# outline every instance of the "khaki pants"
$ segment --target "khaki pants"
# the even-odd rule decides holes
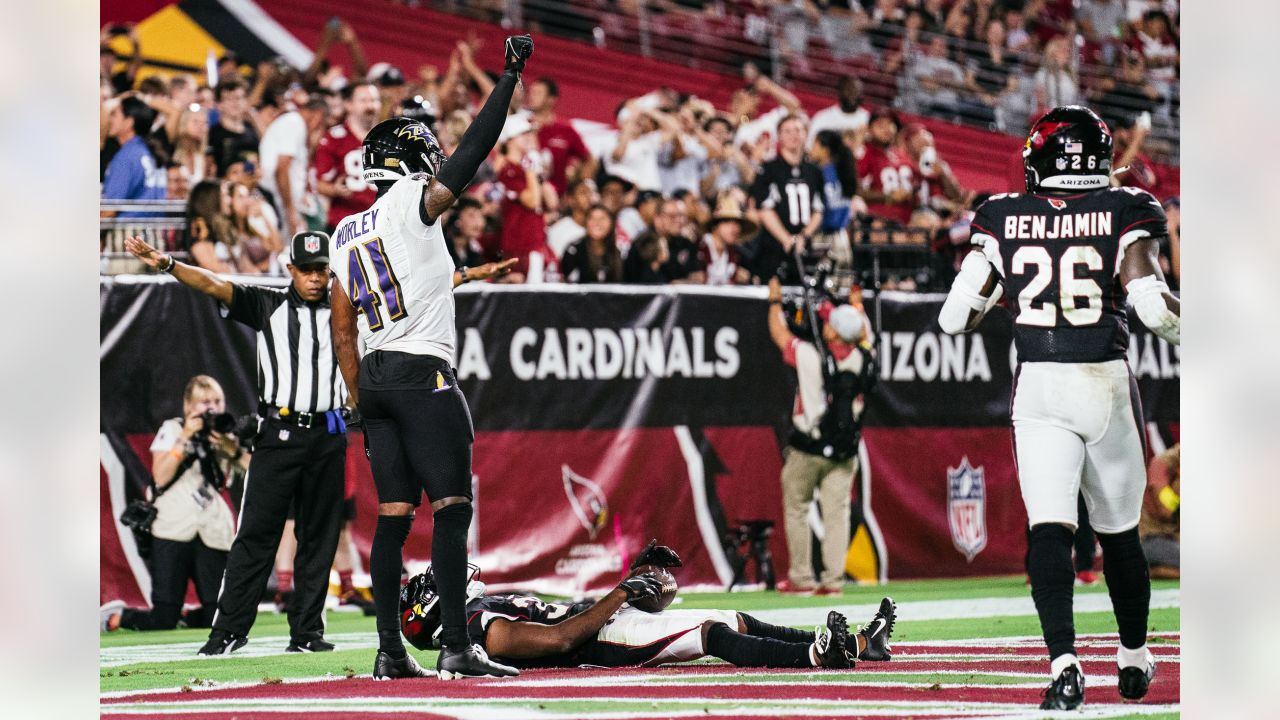
[[[808,521],[808,512],[816,487],[824,526],[822,549],[823,572],[820,584],[823,588],[839,589],[843,586],[845,560],[850,540],[850,517],[852,481],[858,462],[856,457],[843,461],[835,461],[789,447],[784,451],[785,461],[781,476],[786,538],[790,557],[789,579],[794,587],[813,587],[815,583],[811,562],[812,536]]]

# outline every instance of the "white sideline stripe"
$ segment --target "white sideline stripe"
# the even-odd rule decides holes
[[[541,718],[590,718],[596,720],[656,717],[699,717],[708,714],[704,708],[714,706],[719,714],[730,713],[737,716],[776,717],[783,708],[788,715],[839,716],[859,717],[868,714],[914,717],[948,715],[1000,718],[1040,718],[1061,716],[1053,713],[1030,710],[1024,705],[1001,703],[974,703],[805,700],[793,705],[782,702],[745,702],[740,699],[703,698],[664,699],[661,705],[648,712],[577,712],[570,714],[520,708],[523,716]],[[155,705],[100,705],[100,711],[120,714],[161,715],[197,712],[296,712],[300,706],[312,712],[339,712],[359,708],[361,713],[423,712],[422,698],[352,698],[330,701],[302,701],[282,698],[251,701],[197,701]],[[546,703],[548,698],[513,698],[483,703],[463,699],[458,705],[446,700],[433,700],[432,712],[463,718],[509,718],[514,703]],[[1071,715],[1075,718],[1098,718],[1178,712],[1180,705],[1112,705],[1087,705]],[[595,698],[601,704],[616,702],[635,703],[636,698]],[[671,709],[671,705],[696,705],[691,709]],[[280,705],[263,706],[267,700],[276,700]]]
[[[105,434],[100,434],[101,462],[107,474],[112,516],[120,546],[142,596],[149,603],[151,595],[151,577],[145,561],[140,556],[132,530],[126,527],[120,522],[120,518],[127,504],[125,500],[125,472],[122,462],[115,452]]]
[[[281,55],[295,68],[304,69],[311,65],[315,54],[275,20],[265,13],[261,7],[251,0],[218,0],[221,5],[254,33],[265,43]]]
[[[980,598],[900,603],[896,614],[899,621],[978,618],[1013,616],[1029,616],[1037,614],[1029,592],[1026,596],[1002,598]],[[822,622],[828,610],[835,610],[847,616],[852,623],[873,616],[879,606],[879,602],[853,605],[843,605],[819,608],[796,608],[750,611],[753,616],[768,623],[792,626],[804,626]],[[1105,593],[1077,594],[1074,601],[1074,612],[1111,612],[1110,597]],[[1180,589],[1163,589],[1152,592],[1150,608],[1157,609],[1180,607]]]
[[[674,432],[687,465],[696,520],[708,555],[720,580],[726,587],[732,582],[734,575],[726,557],[707,503],[705,485],[705,471],[700,452],[693,440],[689,428],[685,426],[675,426]]]

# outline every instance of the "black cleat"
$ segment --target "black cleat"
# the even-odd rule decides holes
[[[209,656],[230,654],[244,646],[248,641],[247,636],[234,634],[220,629],[212,629],[207,642],[198,651],[198,655]]]
[[[1057,678],[1053,680],[1043,693],[1043,700],[1039,707],[1043,710],[1073,710],[1081,706],[1084,700],[1084,679],[1077,665],[1071,665],[1062,671]]]
[[[430,672],[420,666],[413,656],[406,653],[403,658],[395,659],[386,652],[379,650],[376,657],[373,673],[373,680],[382,680],[408,678],[419,678],[430,677]]]
[[[890,597],[884,597],[881,602],[879,609],[873,618],[858,631],[858,635],[862,636],[865,642],[864,650],[858,654],[858,660],[875,661],[891,661],[892,650],[889,642],[896,618],[896,604]]]
[[[520,674],[516,668],[493,662],[479,644],[473,644],[460,651],[452,650],[447,647],[443,648],[438,656],[436,673],[439,679],[446,680],[485,676],[512,677]]]
[[[292,640],[286,648],[286,652],[326,652],[333,651],[336,646],[320,637],[308,640],[300,641],[296,640]]]
[[[815,640],[813,644],[813,654],[817,657],[820,667],[836,669],[852,669],[855,663],[854,653],[850,652],[848,647],[849,637],[847,621],[843,615],[835,611],[829,611],[826,625],[815,628]]]
[[[1147,665],[1145,668],[1139,667],[1127,667],[1118,669],[1118,692],[1123,699],[1136,701],[1140,700],[1147,694],[1149,685],[1155,674],[1156,664],[1154,656],[1148,653]]]

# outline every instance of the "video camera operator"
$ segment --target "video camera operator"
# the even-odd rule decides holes
[[[225,317],[253,328],[257,333],[259,414],[263,416],[252,471],[246,481],[239,520],[208,642],[198,652],[203,655],[229,654],[245,644],[257,614],[290,508],[294,508],[298,548],[294,564],[294,591],[287,609],[291,636],[288,652],[330,651],[335,647],[323,639],[325,597],[342,523],[346,450],[346,387],[338,369],[331,335],[328,261],[329,237],[324,232],[304,231],[293,236],[288,267],[292,282],[288,290],[237,284],[163,254],[136,238],[126,240],[126,248],[150,268],[172,274],[178,281],[217,300]]]
[[[233,432],[220,432],[209,426],[216,423],[226,430],[225,396],[219,383],[207,375],[197,375],[188,382],[183,394],[183,417],[167,419],[158,431],[151,446],[154,487],[150,492],[155,514],[150,526],[151,610],[125,608],[117,613],[115,607],[104,609],[104,629],[165,630],[177,627],[189,580],[193,581],[203,607],[196,617],[189,616],[190,625],[208,627],[218,598],[218,592],[234,533],[234,521],[228,504],[221,495],[227,477],[237,469],[242,471],[248,468],[249,456]]]
[[[798,387],[792,418],[793,429],[787,446],[781,478],[784,507],[784,523],[790,560],[788,579],[778,582],[778,591],[822,595],[839,595],[843,588],[845,559],[849,544],[852,481],[857,469],[863,395],[875,384],[875,365],[867,319],[855,305],[835,302],[821,289],[825,274],[820,269],[818,281],[805,276],[806,293],[797,310],[801,337],[791,331],[785,318],[781,284],[777,276],[769,281],[768,324],[771,338],[782,352],[784,361],[796,369]],[[812,539],[807,517],[816,488],[824,527],[821,552],[823,577],[816,583],[811,561]]]

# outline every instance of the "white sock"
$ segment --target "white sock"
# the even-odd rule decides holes
[[[1066,668],[1075,665],[1079,670],[1079,663],[1077,657],[1073,654],[1064,654],[1052,660],[1051,665],[1051,677],[1056,679]]]
[[[1152,655],[1145,644],[1141,647],[1136,649],[1127,649],[1123,645],[1119,646],[1117,653],[1117,663],[1120,668],[1133,667],[1141,668],[1145,670],[1148,666],[1152,658]]]
[[[812,667],[820,667],[820,663],[817,656],[817,652],[816,643],[809,645],[809,657]]]

